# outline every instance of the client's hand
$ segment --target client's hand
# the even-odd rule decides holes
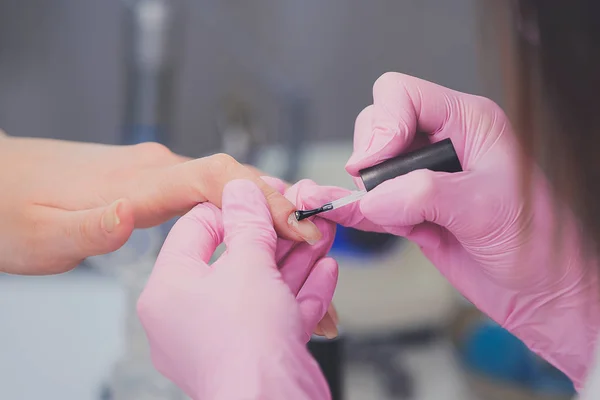
[[[169,235],[159,256],[154,271],[138,303],[138,313],[149,338],[152,358],[157,369],[195,399],[328,399],[330,395],[317,363],[312,359],[305,346],[310,334],[325,313],[332,298],[337,278],[337,265],[333,259],[324,258],[333,240],[334,226],[323,221],[315,221],[324,232],[325,239],[314,246],[304,243],[290,246],[288,242],[278,241],[265,197],[253,182],[236,180],[228,184],[223,191],[222,211],[210,204],[199,205],[179,220]],[[227,250],[212,266],[207,264],[215,249],[224,240]]]
[[[220,207],[223,187],[226,183],[234,179],[248,179],[258,184],[267,198],[276,229],[280,236],[294,240],[319,240],[320,234],[312,223],[307,222],[299,226],[290,226],[286,220],[295,207],[279,193],[264,182],[256,172],[238,163],[228,155],[223,154],[192,160],[176,155],[158,143],[147,143],[131,146],[113,146],[42,139],[14,138],[0,135],[0,184],[3,190],[0,200],[0,272],[23,274],[47,274],[64,272],[74,267],[85,257],[111,252],[122,246],[129,237],[133,229],[157,225],[188,211],[197,204],[207,201]]]

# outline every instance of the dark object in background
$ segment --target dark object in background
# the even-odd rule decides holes
[[[365,267],[368,267],[380,257],[384,257],[389,250],[402,245],[407,242],[404,238],[385,233],[367,232],[341,226],[338,226],[331,252],[337,256],[342,255],[364,260]]]
[[[440,332],[434,329],[418,329],[413,331],[387,333],[380,336],[368,337],[350,337],[346,344],[346,355],[349,363],[367,364],[374,368],[382,386],[388,398],[408,400],[414,398],[415,386],[414,376],[403,360],[403,351],[410,348],[430,346],[434,342],[440,339]]]
[[[323,373],[331,391],[332,400],[343,400],[344,372],[345,363],[344,354],[344,345],[345,339],[342,332],[338,337],[332,340],[321,337],[313,336],[308,344],[308,348],[311,353],[318,363]]]
[[[358,248],[365,252],[372,253],[379,253],[388,249],[398,241],[403,239],[396,236],[386,233],[366,232],[353,229],[347,229],[345,236],[348,245]]]

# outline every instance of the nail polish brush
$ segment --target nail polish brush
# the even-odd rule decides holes
[[[310,210],[297,210],[294,214],[297,221],[325,212],[337,209],[360,200],[365,194],[385,181],[401,176],[413,171],[421,169],[427,169],[436,172],[444,172],[453,173],[462,171],[462,167],[451,140],[448,138],[412,152],[406,153],[385,161],[379,164],[360,170],[359,174],[366,190],[354,191],[349,195],[342,198],[325,204],[318,208]]]

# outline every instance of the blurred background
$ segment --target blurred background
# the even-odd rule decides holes
[[[462,91],[484,95],[502,103],[497,54],[485,33],[491,16],[481,15],[480,0],[328,0],[254,0],[102,0],[0,0],[0,127],[10,135],[42,137],[117,144],[159,140],[180,154],[197,157],[221,151],[291,181],[307,177],[323,184],[353,187],[343,167],[351,152],[354,118],[371,100],[372,83],[385,71],[405,72]],[[331,341],[314,338],[309,345],[329,379],[335,400],[382,399],[474,399],[571,399],[574,389],[565,377],[528,352],[520,342],[479,314],[448,285],[413,245],[401,239],[340,229],[332,253],[340,261],[340,283],[334,300],[340,315],[341,338]],[[118,400],[184,399],[180,392],[151,369],[144,336],[133,311],[136,301],[169,225],[136,233],[118,253],[92,259],[71,273],[50,277],[0,276],[0,399]]]

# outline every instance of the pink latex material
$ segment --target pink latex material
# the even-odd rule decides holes
[[[224,188],[222,211],[210,204],[200,204],[179,220],[170,233],[157,260],[154,270],[138,302],[138,313],[147,334],[155,367],[194,399],[228,400],[235,399],[330,399],[329,391],[318,365],[307,350],[306,343],[310,334],[324,315],[331,301],[337,280],[337,265],[333,259],[325,258],[334,237],[335,224],[322,220],[315,220],[325,238],[314,245],[278,240],[264,195],[253,182],[236,180]],[[211,267],[207,264],[215,249],[224,240],[227,250]]]
[[[584,261],[574,217],[565,209],[559,240],[554,242],[557,225],[548,183],[540,171],[534,172],[531,215],[524,215],[524,202],[520,186],[518,146],[509,121],[500,108],[488,99],[461,93],[402,74],[389,73],[382,76],[374,85],[374,104],[365,109],[356,120],[353,154],[347,165],[348,172],[356,177],[359,170],[392,157],[416,145],[414,131],[426,132],[431,143],[451,137],[465,172],[451,174],[420,170],[384,183],[370,192],[359,203],[321,215],[336,222],[364,230],[387,232],[407,237],[421,246],[424,253],[450,282],[481,310],[521,339],[534,351],[566,373],[580,389],[592,363],[600,322],[598,267],[595,262]],[[348,190],[331,187],[320,187],[309,181],[298,183],[299,195],[310,209],[348,194]]]

